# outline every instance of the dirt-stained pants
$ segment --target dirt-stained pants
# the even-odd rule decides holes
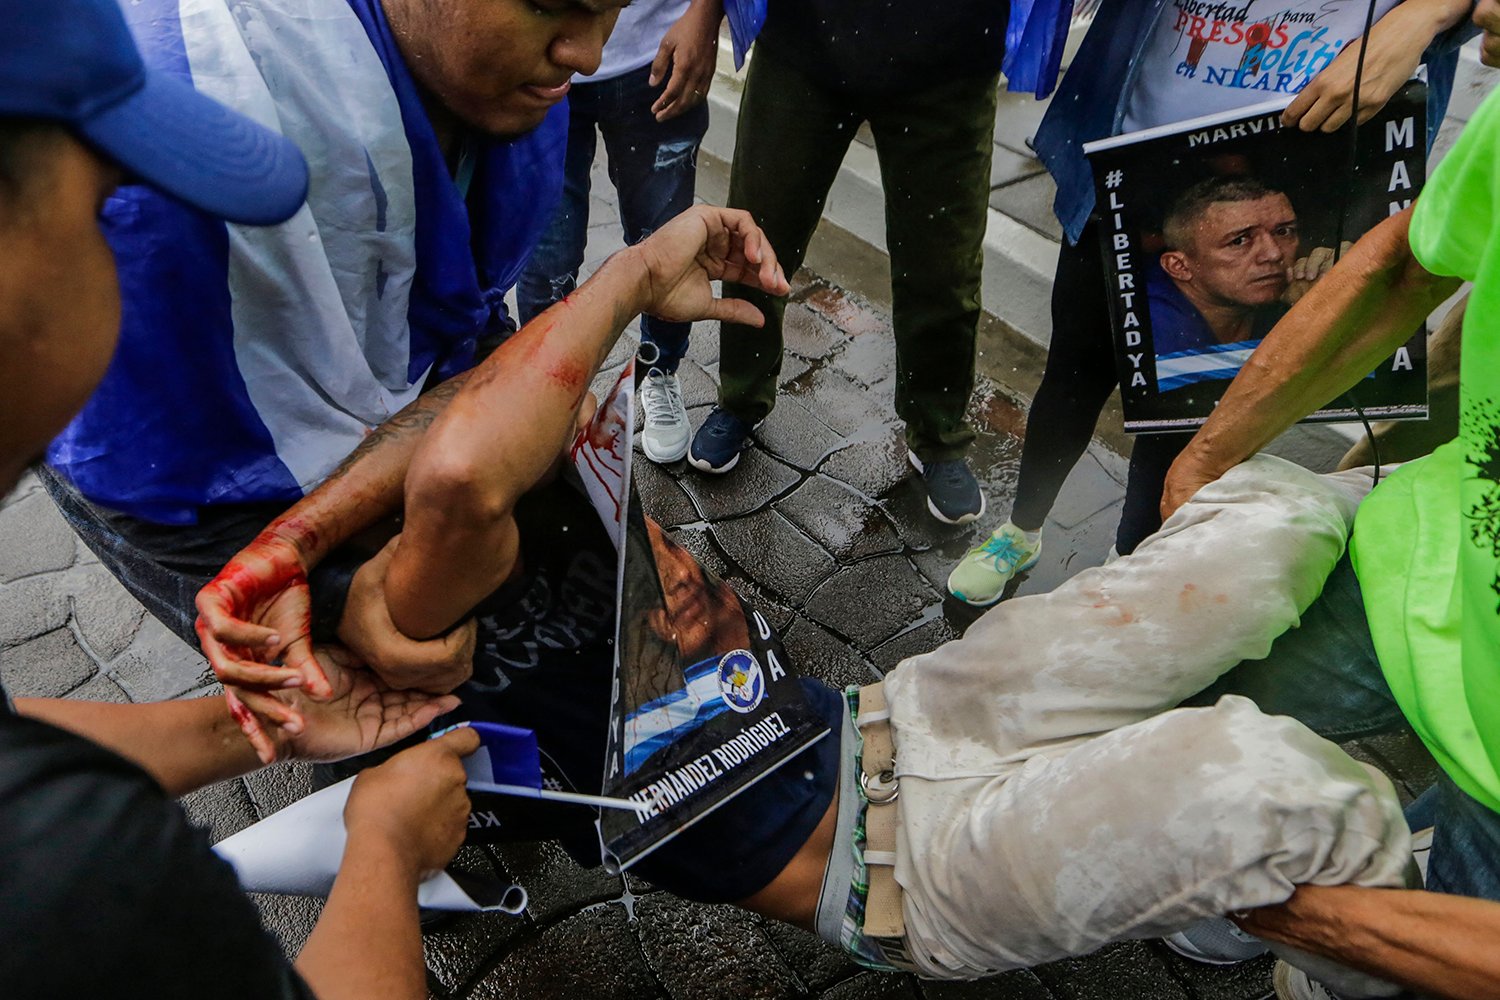
[[[1201,917],[1283,902],[1299,883],[1403,886],[1410,863],[1409,834],[1390,781],[1291,719],[1264,715],[1249,700],[1228,696],[1210,708],[1173,708],[1239,662],[1264,657],[1274,638],[1297,623],[1342,553],[1357,503],[1370,486],[1364,471],[1322,476],[1266,456],[1246,463],[1205,488],[1130,556],[1080,574],[1051,593],[1004,602],[975,623],[964,638],[904,662],[886,678],[902,812],[897,867],[911,952],[928,975],[968,977],[1087,953],[1111,941],[1169,934]]]

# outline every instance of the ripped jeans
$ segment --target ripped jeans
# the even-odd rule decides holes
[[[517,284],[520,320],[525,323],[574,290],[584,257],[590,222],[590,176],[598,134],[602,134],[608,156],[608,173],[618,195],[620,218],[626,243],[632,246],[694,203],[697,152],[708,125],[707,103],[699,103],[686,113],[664,122],[657,122],[649,109],[666,85],[649,86],[649,65],[603,82],[575,84],[570,92],[570,121],[562,203]],[[660,348],[662,370],[675,371],[687,346],[691,323],[668,323],[645,315],[641,320],[642,339]]]

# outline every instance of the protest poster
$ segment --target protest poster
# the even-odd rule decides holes
[[[1127,432],[1190,430],[1202,424],[1259,341],[1350,245],[1381,221],[1410,205],[1425,182],[1426,84],[1412,80],[1357,131],[1352,151],[1349,131],[1310,133],[1282,126],[1281,115],[1291,98],[1085,144],[1096,187],[1100,237]],[[1427,414],[1425,328],[1419,330],[1348,394],[1305,419],[1316,422],[1356,419],[1356,403],[1370,419],[1424,418]]]
[[[603,794],[644,805],[643,811],[603,810],[598,821],[606,865],[622,871],[829,733],[808,704],[777,633],[766,618],[643,514],[631,478],[634,367],[631,363],[572,448],[573,462],[592,501],[619,546],[619,577],[615,664]]]

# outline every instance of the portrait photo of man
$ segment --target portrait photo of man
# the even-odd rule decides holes
[[[1322,246],[1303,257],[1297,211],[1286,193],[1252,176],[1214,176],[1194,183],[1172,200],[1162,219],[1161,234],[1166,248],[1146,278],[1160,392],[1203,381],[1232,379],[1248,355],[1286,311],[1335,260],[1331,250]]]

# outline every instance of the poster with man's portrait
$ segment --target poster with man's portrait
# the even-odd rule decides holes
[[[1135,432],[1189,430],[1201,424],[1262,338],[1364,233],[1412,203],[1425,181],[1425,84],[1413,81],[1358,130],[1353,146],[1347,130],[1330,134],[1281,127],[1280,116],[1289,99],[1086,144],[1095,179],[1105,277],[1108,284],[1126,431]],[[1420,329],[1348,394],[1307,418],[1310,422],[1356,419],[1356,404],[1371,419],[1421,418],[1427,416],[1425,329]]]
[[[574,469],[618,548],[615,663],[603,793],[644,806],[643,811],[603,810],[597,821],[606,863],[613,870],[624,870],[830,733],[811,705],[777,632],[767,618],[644,513],[631,478],[635,362],[630,363],[570,449]]]

